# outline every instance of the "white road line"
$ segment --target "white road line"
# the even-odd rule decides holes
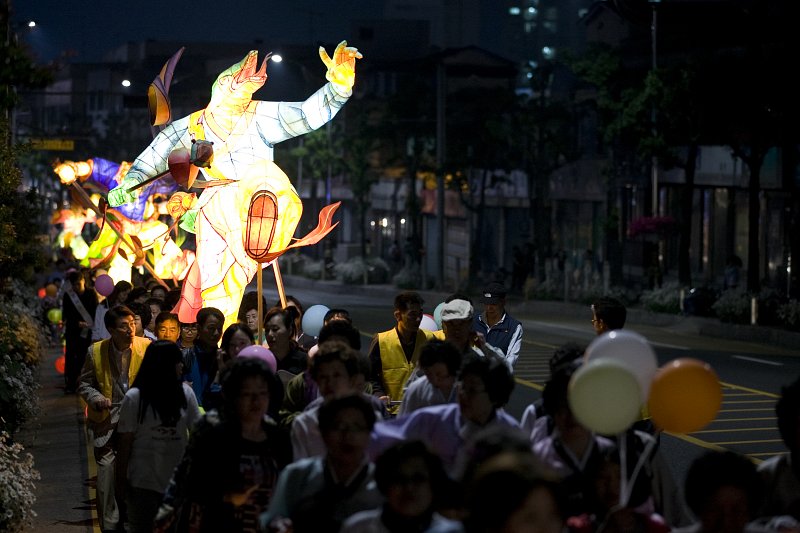
[[[651,341],[650,344],[654,346],[658,346],[660,347],[682,350],[686,351],[691,349],[689,347],[670,344],[666,343],[654,342]]]
[[[734,358],[748,361],[760,363],[775,366],[783,366],[783,363],[765,360],[746,356],[738,355],[733,355],[732,358]]]

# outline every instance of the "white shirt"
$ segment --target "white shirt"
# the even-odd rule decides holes
[[[398,415],[402,415],[407,414],[423,407],[456,402],[457,394],[455,384],[451,389],[449,396],[445,397],[443,393],[432,385],[425,375],[413,381],[408,387],[404,394]]]
[[[190,386],[184,383],[183,391],[187,401],[187,408],[182,410],[181,417],[175,427],[164,426],[150,407],[147,408],[143,422],[139,423],[140,390],[136,387],[129,389],[122,401],[117,431],[121,433],[134,433],[128,467],[128,479],[131,486],[163,493],[170,482],[174,469],[181,460],[188,440],[189,430],[201,416],[195,395]]]

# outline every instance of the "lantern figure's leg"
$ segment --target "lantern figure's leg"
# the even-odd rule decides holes
[[[264,322],[263,324],[263,286],[262,265],[259,265],[257,272],[257,293],[259,296],[257,299],[257,313],[258,319],[257,344],[260,345],[263,343]]]
[[[279,265],[278,259],[275,259],[272,263],[273,270],[275,277],[278,293],[282,308],[286,308],[286,297],[283,283]]]

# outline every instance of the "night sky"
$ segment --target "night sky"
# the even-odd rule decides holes
[[[65,52],[76,62],[100,61],[105,52],[125,42],[149,39],[168,41],[250,42],[259,39],[268,47],[284,44],[315,44],[319,41],[333,43],[346,39],[358,46],[350,34],[351,20],[383,17],[383,0],[277,0],[196,0],[192,1],[178,0],[12,0],[12,20],[22,39],[29,44],[39,62],[45,62],[55,59]],[[27,27],[27,20],[35,20],[38,25],[31,30]]]

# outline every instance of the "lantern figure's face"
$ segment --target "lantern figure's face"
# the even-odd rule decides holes
[[[286,175],[272,161],[260,161],[249,168],[244,179],[238,183],[241,201],[239,207],[242,225],[245,229],[243,235],[245,252],[254,260],[261,262],[267,254],[283,250],[291,243],[293,235],[302,214],[302,203],[296,191]]]
[[[266,66],[269,55],[262,62],[261,67],[257,70],[258,51],[250,51],[242,60],[221,73],[213,85],[211,100],[208,107],[212,108],[222,105],[246,105],[251,99],[253,94],[265,84],[267,78]]]

